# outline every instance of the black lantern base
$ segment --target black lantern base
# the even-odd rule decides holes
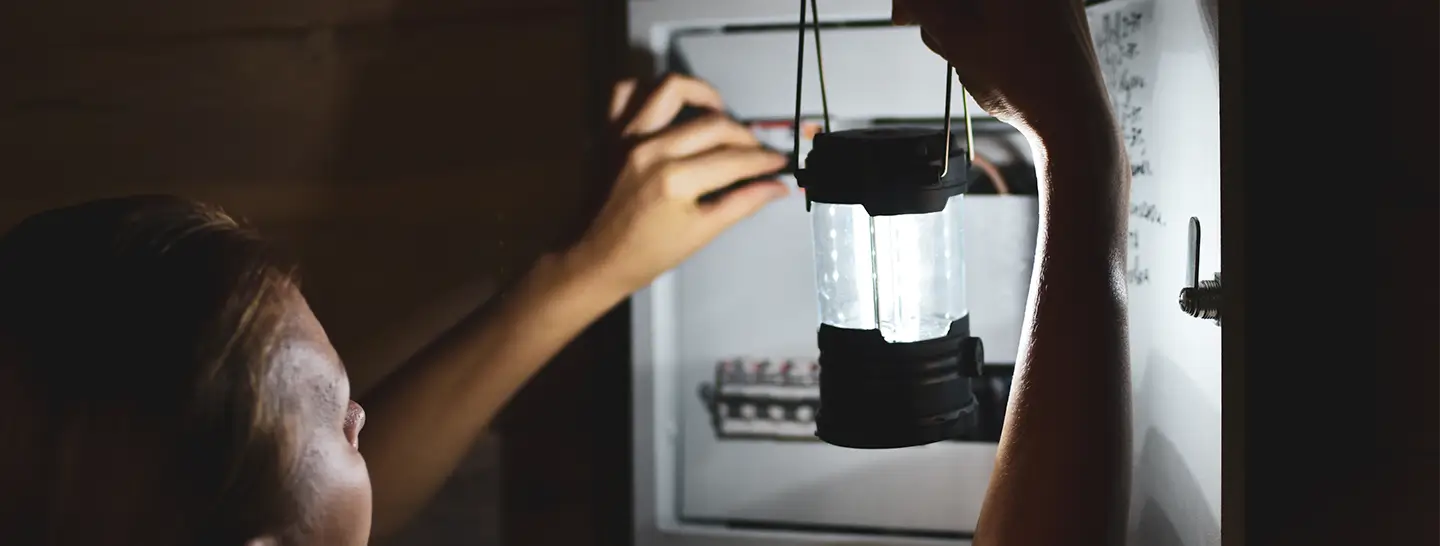
[[[868,449],[883,449],[919,446],[966,436],[978,425],[978,403],[971,389],[971,378],[978,377],[984,360],[982,343],[979,338],[970,337],[968,316],[952,322],[947,336],[913,343],[886,343],[879,330],[853,330],[821,325],[818,335],[820,354],[820,409],[816,417],[817,435],[823,442],[842,447]]]

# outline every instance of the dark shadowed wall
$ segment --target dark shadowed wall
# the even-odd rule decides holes
[[[409,351],[477,303],[570,229],[597,194],[593,136],[623,40],[624,2],[569,0],[55,0],[0,4],[0,227],[37,210],[103,196],[145,192],[178,193],[223,205],[288,245],[302,261],[307,295],[345,360],[358,391],[374,385]],[[626,369],[624,315],[618,314],[574,344],[522,394],[405,543],[418,545],[485,544],[594,544],[623,541],[608,506],[623,501],[624,443],[625,383],[606,374]]]

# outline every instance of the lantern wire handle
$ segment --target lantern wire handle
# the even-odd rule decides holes
[[[804,61],[805,38],[807,22],[807,0],[800,0],[800,17],[798,27],[797,68],[795,111],[793,127],[794,137],[794,143],[793,147],[797,169],[801,159],[800,154],[802,135],[802,128],[801,124],[802,116]],[[828,96],[824,72],[823,53],[821,46],[820,29],[818,18],[818,7],[817,0],[809,0],[809,10],[816,12],[811,25],[814,33],[817,61],[817,67],[820,82],[824,128],[825,132],[831,132],[831,123],[828,105]]]
[[[810,0],[811,10],[813,13],[812,24],[817,60],[817,68],[820,86],[822,103],[822,108],[825,132],[831,132],[830,114],[828,107],[828,100],[822,48],[821,46],[820,27],[817,0]]]
[[[966,147],[968,160],[972,163],[975,161],[976,155],[974,144],[973,125],[972,127],[971,116],[968,108],[969,96],[963,84],[960,87],[962,98],[962,114],[965,126],[966,134]]]
[[[944,111],[944,145],[942,155],[942,168],[939,176],[940,180],[947,176],[950,164],[951,132],[952,128],[951,109],[951,101],[954,77],[952,64],[947,63],[946,68],[945,102]]]
[[[945,129],[945,150],[940,178],[944,178],[948,173],[949,168],[952,124],[951,115],[952,92],[954,80],[956,76],[952,64],[947,63],[946,76]],[[974,161],[975,155],[972,123],[968,105],[968,94],[962,84],[961,88],[962,100],[962,113],[966,134],[966,144],[967,158],[970,163]]]
[[[807,0],[800,0],[800,15],[798,27],[796,96],[795,103],[795,113],[793,125],[794,143],[793,147],[797,170],[799,165],[802,134],[801,120],[802,116],[805,36],[805,28],[807,24]],[[824,132],[831,132],[831,124],[821,42],[818,9],[818,0],[809,0],[809,10],[815,12],[810,22],[814,34],[818,72],[821,94]],[[952,135],[951,107],[955,75],[953,65],[947,62],[946,69],[946,83],[944,115],[945,123],[944,148],[940,178],[947,177],[950,165],[950,151]],[[966,133],[966,148],[968,163],[973,163],[975,155],[973,130],[968,105],[968,96],[962,84],[962,112]]]
[[[800,145],[801,137],[802,92],[804,69],[805,30],[807,5],[805,0],[799,0],[800,6],[800,18],[798,26],[798,48],[796,90],[793,130],[795,166],[798,172],[801,157]]]

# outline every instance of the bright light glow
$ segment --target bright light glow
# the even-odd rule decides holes
[[[815,249],[816,275],[821,321],[843,329],[879,329],[886,340],[893,343],[921,341],[947,335],[951,322],[967,315],[965,285],[961,196],[955,196],[944,211],[930,214],[872,217],[860,206],[815,203],[812,217]]]
[[[872,248],[869,235],[870,218],[861,207],[856,206],[815,203],[812,218],[812,227],[814,235],[816,276],[821,322],[837,327],[856,329],[876,329],[875,296],[873,285],[874,274],[871,260]]]
[[[924,233],[921,228],[930,215],[874,217],[874,247],[876,256],[877,322],[885,339],[891,343],[919,341],[944,336],[950,323],[927,307],[935,306],[932,299],[941,294],[926,294],[927,278],[941,273],[933,270],[945,262],[925,253],[928,240],[944,234],[938,233]]]

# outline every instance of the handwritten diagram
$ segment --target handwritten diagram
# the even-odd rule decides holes
[[[1129,231],[1127,275],[1129,284],[1140,285],[1150,283],[1150,272],[1144,261],[1145,251],[1141,239],[1150,229],[1164,227],[1166,223],[1163,212],[1155,204],[1144,199],[1156,170],[1149,157],[1146,136],[1153,84],[1157,68],[1152,21],[1154,11],[1154,0],[1139,0],[1103,5],[1090,11],[1091,32],[1097,55],[1130,162],[1132,178],[1131,227]]]

